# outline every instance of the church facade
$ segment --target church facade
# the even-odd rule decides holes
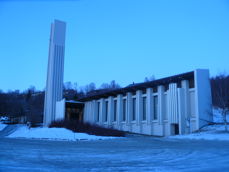
[[[83,121],[106,127],[111,127],[120,130],[141,134],[159,136],[167,136],[171,135],[192,133],[212,121],[211,98],[211,92],[209,76],[209,71],[205,69],[197,69],[197,70],[173,76],[139,84],[134,84],[124,88],[95,93],[81,99],[80,101],[84,102],[84,110]]]

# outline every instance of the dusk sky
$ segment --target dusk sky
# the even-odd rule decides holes
[[[33,85],[39,90],[44,90],[46,82],[50,28],[50,23],[57,19],[67,22],[65,57],[65,63],[64,82],[70,81],[77,82],[79,86],[83,86],[92,82],[96,83],[97,89],[103,83],[108,83],[113,79],[123,87],[133,82],[143,82],[145,77],[149,77],[154,75],[156,79],[186,72],[199,68],[209,69],[211,76],[224,72],[229,73],[229,0],[125,0],[108,0],[50,1],[9,1],[0,1],[0,79],[0,89],[4,91],[20,89],[22,91]]]

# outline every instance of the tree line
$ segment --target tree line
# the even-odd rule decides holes
[[[13,91],[4,92],[0,90],[0,116],[18,117],[22,116],[26,116],[28,121],[37,121],[42,122],[43,115],[44,101],[45,94],[44,91],[40,91],[32,86],[25,91],[21,92],[19,90]],[[212,93],[212,106],[222,109],[222,113],[225,117],[228,112],[229,114],[229,75],[222,74],[211,78],[210,80]],[[109,83],[104,83],[97,89],[95,83],[90,83],[84,86],[78,87],[77,83],[73,83],[69,82],[64,83],[63,95],[66,100],[76,100],[81,97],[86,96],[94,92],[109,90],[120,88],[120,85],[114,80]],[[149,78],[145,78],[145,82],[152,80],[154,80],[154,76]]]
[[[38,90],[33,86],[32,86],[25,90],[26,91],[20,92],[19,90],[4,92],[0,90],[0,116],[6,116],[11,118],[14,117],[19,117],[26,116],[27,120],[31,122],[42,123],[43,119],[44,101],[45,96],[45,92],[43,91]],[[120,88],[120,85],[113,80],[109,83],[104,83],[97,89],[95,83],[91,83],[84,86],[79,87],[78,89],[77,84],[78,83],[71,84],[73,83],[69,82],[64,83],[63,90],[63,97],[67,100],[76,100],[81,97],[86,96],[92,92],[96,90],[105,90],[104,89],[108,90],[116,88]]]

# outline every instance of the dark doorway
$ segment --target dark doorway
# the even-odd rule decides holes
[[[82,121],[83,119],[83,113],[84,103],[76,101],[66,101],[65,110],[65,119],[69,120],[73,120]]]
[[[174,127],[175,135],[179,135],[179,125],[178,124],[174,124]]]
[[[179,124],[171,124],[171,135],[179,135]]]

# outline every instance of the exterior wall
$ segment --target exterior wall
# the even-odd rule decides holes
[[[62,100],[57,102],[56,103],[56,111],[55,120],[61,120],[65,118],[65,99]]]
[[[210,87],[207,72],[207,70],[197,70],[194,77],[195,87],[191,88],[188,80],[183,80],[179,83],[169,83],[167,89],[162,85],[157,86],[156,91],[152,88],[148,88],[145,90],[138,90],[135,92],[129,92],[124,95],[119,95],[112,97],[103,98],[96,100],[85,102],[85,121],[89,121],[107,127],[111,127],[120,130],[147,135],[162,136],[167,136],[177,134],[186,134],[195,131],[204,124],[201,119],[211,120],[205,110],[209,111],[211,107],[209,103],[210,97]],[[116,111],[117,115],[116,121],[114,121],[114,99],[117,103],[117,107]],[[106,112],[105,102],[108,102],[108,108],[107,113],[108,117],[106,122],[104,117]],[[100,103],[100,110],[94,106],[89,106],[93,102]],[[97,116],[96,112],[99,112],[99,122],[93,121],[93,116]],[[126,100],[126,108],[123,107]]]
[[[66,24],[63,22],[55,20],[53,24],[51,26],[51,31],[49,49],[48,70],[47,74],[46,89],[45,93],[44,114],[44,120],[43,122],[45,126],[48,126],[51,122],[55,120],[56,110],[56,102],[62,100],[63,88],[63,83],[64,61],[65,40],[65,36]]]
[[[212,103],[211,90],[209,78],[209,70],[200,69],[196,69],[198,70],[195,70],[195,83],[196,87],[195,96],[196,110],[195,108],[196,114],[196,118],[198,118],[196,125],[197,130],[198,129],[203,126],[207,124],[210,120],[210,123],[213,119],[211,118],[213,118],[211,114],[212,114],[212,107],[211,109]]]

